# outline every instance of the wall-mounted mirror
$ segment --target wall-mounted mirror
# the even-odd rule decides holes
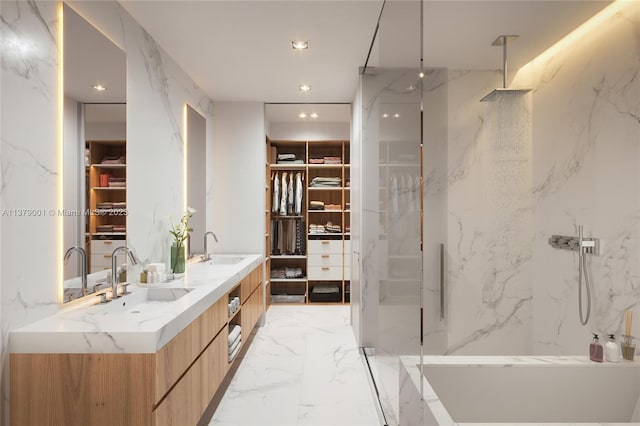
[[[190,224],[193,229],[189,242],[190,252],[193,255],[204,253],[204,241],[202,237],[206,231],[206,120],[203,116],[190,106],[186,104],[186,131],[187,153],[187,205],[197,210],[197,213],[191,219]]]
[[[64,88],[63,207],[63,242],[65,251],[73,247],[79,248],[65,257],[63,301],[69,301],[88,293],[95,292],[100,282],[106,284],[105,279],[111,264],[111,253],[117,246],[126,245],[126,54],[67,5],[64,5]],[[86,291],[82,289],[83,257],[80,248],[86,253],[86,273],[90,274]]]

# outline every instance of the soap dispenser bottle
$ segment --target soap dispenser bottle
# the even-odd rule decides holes
[[[590,345],[590,360],[596,362],[602,362],[603,360],[603,348],[599,341],[599,339],[598,335],[594,333],[593,335],[593,339]]]
[[[605,358],[607,362],[612,362],[616,363],[620,362],[620,350],[615,340],[615,336],[610,333],[608,342],[605,345]]]

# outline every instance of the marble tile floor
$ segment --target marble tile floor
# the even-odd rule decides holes
[[[370,387],[370,380],[349,324],[349,306],[287,306],[278,305],[269,307],[265,326],[259,329],[254,338],[209,424],[217,426],[287,426],[291,425],[318,426],[377,426],[381,424],[376,408],[376,402]]]

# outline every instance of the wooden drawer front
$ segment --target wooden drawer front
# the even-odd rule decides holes
[[[150,426],[152,422],[152,392],[153,354],[10,354],[10,373],[11,377],[10,390],[10,423],[15,426],[46,425],[83,426],[87,425],[104,426]]]
[[[262,283],[263,268],[261,264],[260,266],[256,267],[252,273],[253,278],[252,283],[252,292],[262,284]]]
[[[247,275],[241,282],[241,303],[244,304],[249,297],[262,281],[261,277],[262,275],[262,266],[258,266]]]
[[[159,426],[172,425],[180,426],[187,425],[196,425],[218,388],[227,371],[228,344],[226,326],[213,341],[176,385],[154,412],[155,424]]]
[[[308,267],[308,278],[310,281],[315,280],[342,280],[343,276],[343,268],[340,266],[331,266],[329,267]]]
[[[108,268],[112,267],[111,263],[112,259],[111,253],[105,254],[96,254],[92,253],[90,259],[90,263],[91,267]]]
[[[156,404],[161,399],[219,331],[226,326],[228,310],[228,303],[224,296],[183,330],[174,338],[156,353],[156,383],[154,400]]]
[[[91,254],[111,254],[115,249],[119,247],[126,246],[126,240],[91,240]]]
[[[308,267],[315,267],[342,266],[343,260],[343,256],[340,254],[310,254],[308,260]]]
[[[313,240],[308,242],[308,254],[342,254],[343,250],[343,242],[340,240],[335,241],[319,240]]]
[[[241,322],[243,343],[246,340],[253,329],[263,311],[263,288],[261,285],[250,297],[247,302],[243,305],[242,310]]]

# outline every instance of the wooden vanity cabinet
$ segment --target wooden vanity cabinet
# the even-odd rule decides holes
[[[242,339],[245,343],[263,311],[262,264],[249,274],[236,286],[191,323],[155,354],[58,354],[12,353],[10,358],[11,408],[11,426],[30,425],[135,426],[196,425],[229,371],[228,350],[228,296],[240,290]]]

